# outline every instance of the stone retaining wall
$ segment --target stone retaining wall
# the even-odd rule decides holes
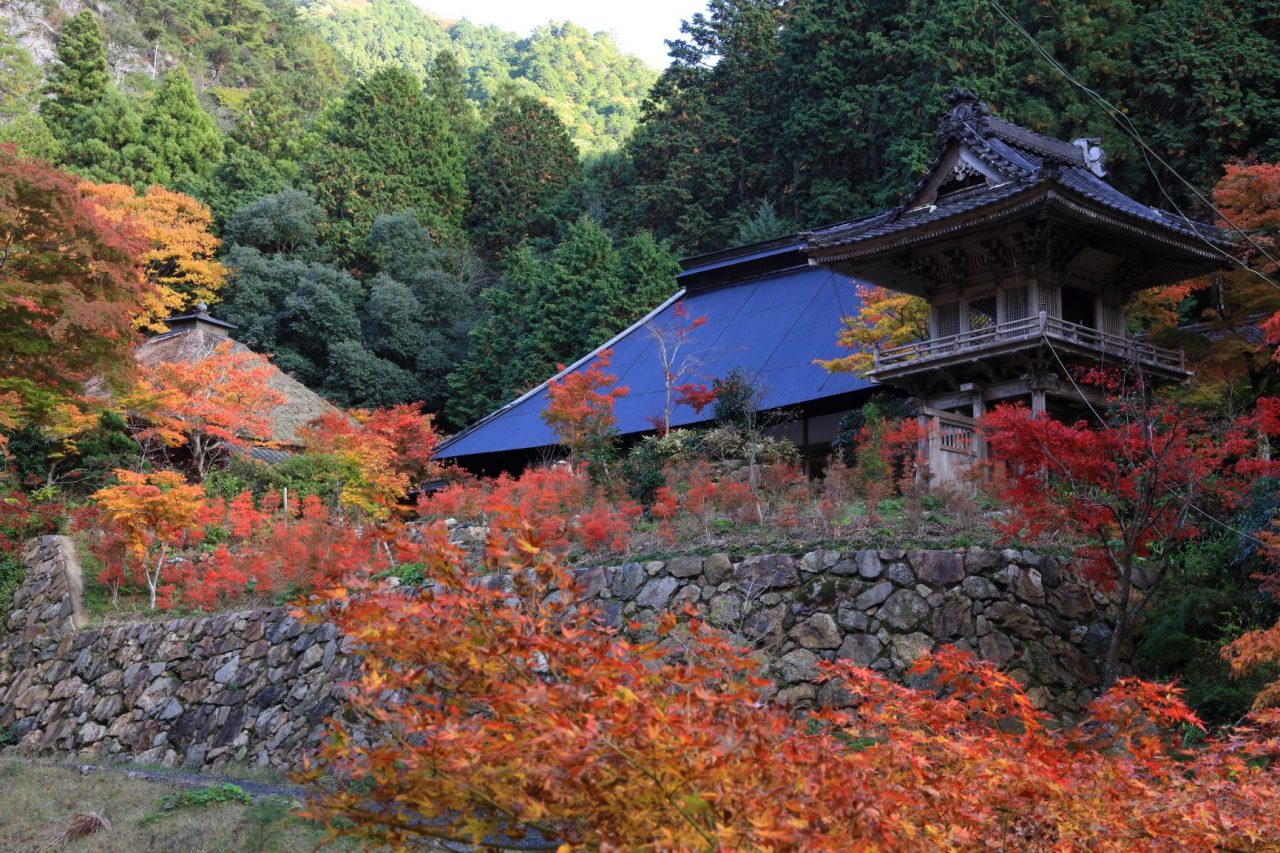
[[[131,757],[136,761],[193,768],[214,767],[230,761],[288,767],[323,737],[322,720],[340,709],[340,684],[354,674],[355,659],[333,625],[303,625],[283,607],[205,617],[136,623],[77,631],[68,618],[77,605],[64,578],[69,542],[61,537],[43,537],[28,552],[26,581],[16,595],[7,638],[0,645],[0,733],[29,753],[59,752]]]
[[[1092,697],[1107,640],[1106,599],[1073,582],[1057,560],[1023,552],[971,549],[966,552],[871,550],[730,558],[719,554],[579,570],[585,590],[612,624],[647,623],[663,610],[694,605],[712,622],[756,645],[770,662],[779,701],[798,706],[840,702],[835,686],[813,684],[818,660],[841,657],[899,677],[912,661],[941,642],[965,647],[1010,669],[1040,706],[1070,717]],[[28,573],[0,639],[0,741],[9,740],[28,752],[83,753],[199,769],[229,762],[291,766],[324,736],[323,718],[341,712],[341,684],[354,675],[357,658],[332,624],[303,625],[282,608],[86,629],[78,627],[78,572],[69,540],[47,536],[34,542],[27,556]]]
[[[974,548],[967,551],[862,550],[853,552],[814,551],[797,558],[784,555],[752,556],[736,562],[721,554],[585,570],[579,578],[613,624],[652,620],[660,609],[696,605],[712,623],[740,635],[769,654],[780,700],[789,704],[839,704],[839,687],[814,685],[817,661],[844,658],[900,678],[914,660],[940,643],[966,648],[1010,670],[1038,706],[1069,717],[1089,703],[1100,680],[1100,664],[1110,637],[1108,599],[1078,584],[1058,559],[1014,550],[993,551]]]

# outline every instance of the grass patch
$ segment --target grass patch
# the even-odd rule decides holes
[[[252,800],[241,787],[232,783],[222,783],[199,788],[191,788],[161,797],[156,810],[147,814],[143,822],[152,823],[160,819],[166,813],[186,809],[204,809],[237,803],[250,806]]]
[[[215,785],[194,790],[175,782],[131,779],[122,772],[99,770],[83,776],[76,767],[13,758],[0,763],[0,850],[25,851],[48,849],[48,845],[71,826],[79,815],[102,815],[110,820],[110,827],[56,849],[117,853],[138,853],[142,851],[182,851],[186,853],[231,853],[238,851],[257,853],[300,853],[315,850],[325,837],[324,829],[298,816],[298,806],[289,798],[269,797],[251,802],[228,791],[238,786]],[[350,851],[361,849],[355,843],[336,842],[325,850]],[[182,803],[166,810],[163,803]]]

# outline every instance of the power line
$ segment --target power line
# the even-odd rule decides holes
[[[1280,284],[1243,260],[1226,252],[1203,235],[1170,194],[1151,162],[1152,157],[1183,184],[1196,198],[1249,243],[1257,252],[1280,268],[1280,261],[1262,246],[1249,234],[1218,208],[1147,143],[1127,115],[1097,92],[1079,80],[1064,67],[1013,17],[995,0],[987,0],[990,6],[1032,44],[1036,51],[1064,78],[1091,97],[1117,125],[1137,143],[1147,167],[1161,193],[1196,236],[1212,249],[1264,281],[1273,288],[1280,289]],[[1107,422],[1092,404],[1063,362],[1048,336],[1042,334],[1043,339],[1059,366],[1089,410],[1102,425],[1107,426]],[[1201,516],[1244,539],[1265,547],[1265,543],[1256,537],[1216,517],[1189,500],[1186,505]]]
[[[1162,194],[1197,237],[1216,252],[1258,277],[1274,288],[1280,290],[1280,284],[1264,273],[1225,251],[1201,234],[1196,224],[1184,213],[1165,187],[1151,162],[1152,157],[1176,178],[1203,204],[1211,210],[1234,231],[1242,237],[1260,254],[1280,268],[1280,261],[1218,208],[1145,141],[1128,116],[1093,89],[1082,82],[1063,66],[1009,13],[995,0],[986,0],[992,8],[1032,44],[1036,51],[1064,78],[1091,97],[1121,129],[1137,143],[1147,166]]]

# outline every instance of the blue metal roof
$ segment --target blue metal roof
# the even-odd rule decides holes
[[[565,371],[570,372],[589,363],[602,348],[614,350],[610,370],[630,392],[614,405],[619,428],[623,434],[652,430],[651,418],[662,415],[664,384],[654,338],[647,326],[670,327],[676,303],[682,299],[693,317],[706,316],[706,323],[692,333],[684,351],[698,353],[702,364],[693,376],[681,381],[711,381],[739,368],[756,377],[764,391],[763,407],[769,409],[793,405],[871,387],[870,382],[850,374],[832,374],[813,362],[846,354],[836,343],[842,317],[855,313],[860,305],[852,281],[828,269],[796,265],[758,277],[710,289],[677,293],[650,315]],[[436,455],[447,458],[554,446],[556,438],[539,417],[548,400],[545,383],[445,442]],[[708,420],[709,410],[699,416],[686,406],[674,411],[674,427]],[[797,264],[805,262],[797,252]]]

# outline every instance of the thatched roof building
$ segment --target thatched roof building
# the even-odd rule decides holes
[[[152,337],[137,347],[135,357],[139,365],[148,367],[167,362],[195,362],[209,357],[220,344],[230,339],[234,352],[250,352],[248,347],[228,337],[233,325],[212,317],[205,309],[166,320],[169,331]],[[300,447],[299,429],[321,415],[340,411],[337,407],[272,365],[268,386],[282,395],[286,401],[265,415],[271,426],[271,436],[261,436],[276,443],[280,449],[255,448],[251,454],[254,458],[269,462],[279,461],[289,449]]]

